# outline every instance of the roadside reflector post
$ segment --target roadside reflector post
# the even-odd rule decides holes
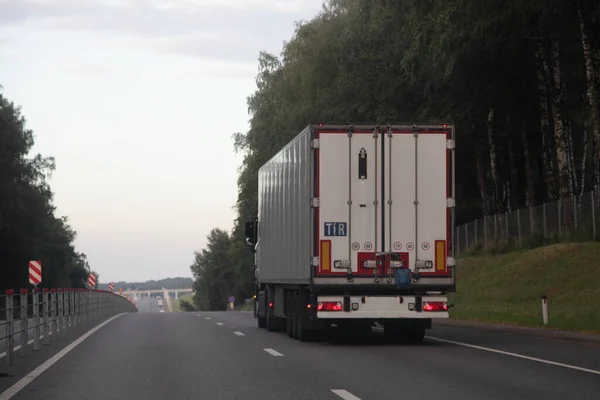
[[[9,289],[5,291],[6,297],[6,340],[5,344],[6,346],[6,350],[5,365],[9,367],[12,363],[12,359],[14,342],[14,301],[13,297],[14,291]]]
[[[21,347],[21,357],[27,357],[28,349],[28,319],[29,319],[27,303],[28,297],[28,289],[21,289],[20,293],[20,297],[21,305],[20,303],[21,317],[21,333],[20,337],[21,337],[20,343]]]
[[[44,321],[43,332],[43,345],[50,345],[49,336],[49,302],[48,298],[49,296],[48,289],[44,288],[42,293],[43,317]]]
[[[34,288],[32,293],[33,313],[34,326],[33,351],[40,351],[40,310],[39,295],[40,289]]]
[[[543,324],[546,325],[548,324],[548,300],[546,295],[542,295],[542,308]]]

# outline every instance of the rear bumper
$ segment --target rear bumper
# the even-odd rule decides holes
[[[317,311],[315,316],[319,319],[397,319],[401,318],[416,319],[448,319],[450,314],[446,311],[419,311],[415,310],[417,301],[416,296],[350,296],[350,311]],[[317,302],[344,302],[344,296],[317,296]],[[447,302],[447,297],[443,296],[421,296],[422,302]]]

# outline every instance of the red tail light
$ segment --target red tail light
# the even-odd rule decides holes
[[[424,302],[423,305],[423,310],[426,311],[446,311],[448,310],[448,306],[446,302]]]
[[[269,302],[269,308],[273,308],[274,304],[273,302]]]
[[[340,302],[319,302],[317,305],[317,310],[320,311],[342,311],[342,303]]]

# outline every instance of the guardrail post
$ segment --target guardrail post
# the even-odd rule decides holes
[[[63,295],[64,293],[62,288],[58,288],[56,296],[57,296],[57,303],[58,307],[57,318],[57,332],[58,332],[57,336],[59,337],[63,337],[64,335],[64,299]]]
[[[58,329],[59,327],[57,315],[58,316],[57,308],[58,308],[56,287],[51,289],[50,299],[51,319],[52,323],[51,327],[52,333],[52,341],[59,341],[58,333]]]
[[[13,348],[14,344],[14,331],[13,318],[14,306],[13,299],[14,291],[10,289],[5,291],[6,297],[6,321],[7,319],[6,328],[6,352],[5,365],[8,366],[12,364]]]
[[[73,290],[74,289],[70,288],[67,293],[68,313],[67,328],[72,328],[73,302],[72,303],[73,296]]]
[[[32,295],[33,310],[34,328],[34,339],[33,347],[34,351],[40,351],[40,312],[39,305],[40,307],[39,299],[39,295],[40,289],[34,288]]]
[[[49,322],[50,324],[49,317],[49,292],[47,288],[43,288],[42,293],[43,317],[44,321],[43,332],[43,345],[49,345],[50,343],[49,333],[50,329]]]
[[[21,303],[20,307],[21,313],[21,344],[21,357],[27,357],[28,353],[28,309],[27,305],[28,289],[20,289],[20,297]]]
[[[76,289],[76,299],[75,297],[76,303],[76,322],[78,327],[80,327],[82,323],[82,293],[81,289]]]

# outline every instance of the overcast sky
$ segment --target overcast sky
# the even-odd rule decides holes
[[[19,105],[36,135],[35,153],[56,157],[57,169],[51,182],[59,215],[66,215],[78,233],[77,248],[87,254],[93,269],[100,273],[100,281],[140,281],[178,276],[191,276],[189,266],[193,260],[193,251],[201,249],[211,228],[216,226],[230,230],[235,216],[233,206],[237,197],[237,169],[242,159],[233,152],[231,134],[248,128],[246,97],[254,91],[258,51],[265,50],[279,55],[284,40],[290,40],[295,21],[311,19],[321,8],[322,0],[0,0],[0,81],[5,96]]]

